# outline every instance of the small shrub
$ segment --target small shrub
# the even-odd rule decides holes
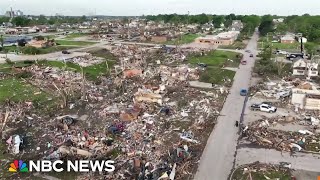
[[[23,78],[24,79],[32,77],[32,73],[27,71],[24,71],[15,75],[17,76],[15,77],[19,78]]]
[[[7,64],[13,65],[15,63],[10,60],[11,59],[6,58],[5,60]]]
[[[39,54],[40,52],[40,50],[34,47],[31,46],[23,48],[22,52],[25,54],[31,54],[29,55]]]

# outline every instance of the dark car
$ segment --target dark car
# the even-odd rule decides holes
[[[242,65],[246,65],[247,63],[247,61],[246,60],[242,60],[241,63]]]
[[[272,102],[271,102],[265,101],[267,102],[263,102],[260,104],[264,104],[271,105],[272,107]]]
[[[207,64],[203,63],[198,63],[198,66],[202,68],[206,68],[207,66]]]
[[[253,54],[250,54],[250,57],[253,57]]]
[[[252,104],[250,107],[250,109],[254,111],[259,110],[260,110],[260,104]]]
[[[63,49],[62,54],[71,54],[69,51],[65,50],[64,51]]]
[[[246,96],[248,92],[247,89],[241,89],[240,92],[241,97],[242,96]]]

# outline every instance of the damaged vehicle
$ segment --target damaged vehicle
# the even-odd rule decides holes
[[[264,112],[275,113],[277,110],[277,108],[268,104],[252,104],[250,108],[252,111],[260,111]]]

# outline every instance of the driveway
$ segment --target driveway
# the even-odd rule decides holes
[[[195,179],[198,180],[226,180],[231,172],[234,164],[236,148],[238,136],[237,131],[239,130],[235,126],[235,121],[239,120],[243,105],[244,101],[244,97],[240,96],[239,93],[241,88],[249,88],[249,85],[251,76],[251,72],[254,65],[254,58],[250,58],[249,55],[251,53],[244,53],[244,58],[247,59],[247,65],[240,65],[240,69],[236,72],[233,85],[228,96],[218,119],[218,122],[216,126],[210,136],[201,158],[197,173],[196,172]],[[255,33],[249,42],[247,47],[251,52],[252,54],[256,55],[258,35]]]

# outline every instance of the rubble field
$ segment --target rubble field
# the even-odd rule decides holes
[[[256,163],[241,166],[234,171],[231,178],[229,179],[236,180],[245,180],[249,179],[253,180],[268,179],[274,179],[287,180],[291,179],[292,176],[289,168],[290,168],[288,164],[275,165],[267,164],[263,164],[258,162],[254,162]]]
[[[228,91],[223,85],[218,85],[208,89],[194,88],[189,86],[189,81],[197,81],[203,69],[183,63],[183,56],[176,52],[165,53],[157,52],[152,49],[140,48],[133,46],[124,46],[120,48],[116,47],[110,51],[118,60],[113,63],[106,63],[106,59],[101,59],[94,56],[79,57],[66,60],[66,62],[53,61],[25,62],[0,65],[1,74],[0,89],[4,87],[5,82],[16,83],[10,86],[6,86],[7,92],[12,92],[10,88],[21,87],[11,96],[6,94],[1,100],[0,107],[1,137],[2,167],[9,167],[11,161],[18,158],[24,160],[33,159],[63,160],[72,159],[110,159],[115,160],[116,172],[107,174],[77,174],[76,179],[89,179],[94,177],[100,179],[154,179],[170,177],[176,179],[191,179],[196,171],[198,162],[221,109]],[[24,176],[32,179],[43,175],[27,174],[8,174],[3,168],[0,178]],[[63,173],[49,174],[63,179]],[[158,60],[159,54],[166,58]]]
[[[250,95],[251,95],[247,104],[247,110],[244,121],[246,125],[243,130],[242,138],[243,144],[249,142],[254,145],[267,148],[273,148],[282,151],[288,151],[292,152],[297,151],[319,153],[320,151],[320,130],[319,125],[320,111],[316,109],[305,109],[293,103],[299,95],[296,95],[296,89],[300,89],[298,92],[305,90],[307,92],[317,88],[318,85],[295,78],[285,78],[279,81],[271,81],[258,84],[250,88]],[[254,111],[249,107],[255,103],[262,103],[262,101],[278,108],[277,112],[271,113]]]

